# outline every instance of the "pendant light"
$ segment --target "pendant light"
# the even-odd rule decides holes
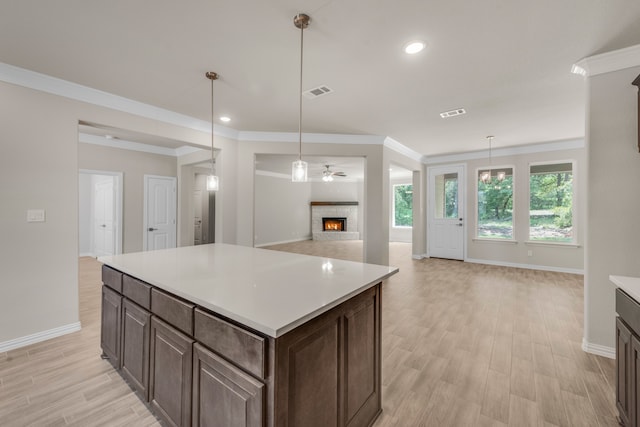
[[[215,174],[214,168],[215,164],[214,147],[214,81],[218,79],[219,75],[214,72],[210,71],[206,73],[206,77],[211,80],[211,174],[207,176],[206,183],[206,187],[207,191],[219,191],[219,178]]]
[[[484,171],[480,173],[480,181],[488,185],[491,181],[491,174],[492,152],[492,141],[495,136],[487,136],[486,138],[489,142],[489,164],[490,166],[488,171]],[[502,182],[506,176],[506,174],[503,170],[496,173],[498,182]]]
[[[308,163],[301,159],[302,153],[302,106],[303,62],[303,37],[304,29],[307,28],[311,18],[307,14],[300,13],[294,17],[293,22],[296,28],[300,29],[300,72],[299,95],[299,148],[298,159],[292,163],[292,182],[307,182]]]

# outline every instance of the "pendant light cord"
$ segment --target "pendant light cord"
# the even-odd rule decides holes
[[[303,71],[303,47],[304,29],[304,25],[301,25],[300,29],[301,33],[300,42],[300,71],[299,94],[299,160],[301,160],[302,140],[301,132],[302,128],[302,105]]]
[[[211,161],[212,175],[214,175],[214,166],[215,162],[214,155],[214,80],[212,77],[211,82]]]

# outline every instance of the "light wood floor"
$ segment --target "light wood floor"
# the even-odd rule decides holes
[[[392,244],[390,264],[400,267],[400,272],[385,283],[383,291],[383,413],[374,426],[591,426],[617,426],[614,396],[614,361],[582,352],[583,276],[481,265],[435,259],[411,260],[409,244]],[[81,258],[79,276],[82,331],[5,353],[0,353],[0,426],[150,426],[159,424],[111,366],[100,358],[99,340],[100,278],[99,264],[91,258]],[[276,246],[274,249],[361,261],[362,243],[356,242],[302,242]]]

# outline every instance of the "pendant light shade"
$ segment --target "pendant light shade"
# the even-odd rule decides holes
[[[307,182],[308,163],[302,160],[302,102],[303,68],[303,49],[304,41],[303,39],[304,29],[308,27],[310,20],[309,16],[301,13],[295,16],[293,21],[296,28],[300,29],[300,70],[299,93],[299,146],[298,159],[292,163],[292,182]]]
[[[215,174],[215,162],[214,139],[214,81],[219,78],[218,74],[210,71],[206,73],[206,77],[211,80],[211,174],[207,176],[206,183],[206,191],[219,191],[219,178]]]
[[[495,136],[487,136],[486,138],[489,142],[489,164],[490,168],[488,171],[484,171],[480,173],[479,178],[482,183],[487,184],[491,183],[492,179],[492,172],[491,168],[492,158],[492,141]],[[506,171],[498,171],[496,175],[497,182],[502,182],[506,176]]]

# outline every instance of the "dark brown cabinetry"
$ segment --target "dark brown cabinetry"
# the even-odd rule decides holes
[[[640,304],[634,300],[622,290],[616,289],[616,310],[619,316],[616,320],[616,405],[618,409],[620,420],[625,426],[640,427],[640,411],[638,410],[640,401]]]
[[[265,419],[263,410],[265,399],[265,384],[244,372],[200,344],[194,344],[193,396],[193,426],[208,426],[212,425],[258,427],[263,426]]]
[[[125,298],[123,302],[122,355],[122,374],[134,388],[138,390],[146,401],[149,399],[149,372],[150,324],[151,314],[137,305]]]
[[[191,426],[191,402],[193,339],[154,316],[151,321],[151,348],[150,369],[151,373],[150,388],[150,402],[155,411],[171,426]]]
[[[380,343],[381,283],[372,287],[276,338],[263,334],[137,279],[105,266],[103,273],[102,349],[105,355],[127,381],[148,403],[154,413],[170,426],[203,426],[274,427],[278,426],[359,427],[370,426],[381,411],[381,368]]]
[[[103,353],[103,358],[107,359],[116,369],[121,369],[121,344],[122,300],[122,296],[105,285],[102,289],[101,338],[101,346]]]

